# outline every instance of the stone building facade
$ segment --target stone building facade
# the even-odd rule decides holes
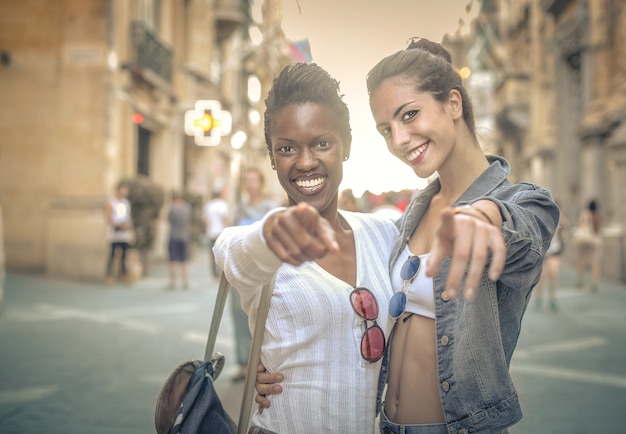
[[[144,175],[168,192],[177,189],[205,197],[215,188],[231,181],[232,152],[228,135],[217,146],[199,147],[184,132],[184,114],[199,100],[218,100],[232,114],[233,130],[250,128],[245,110],[245,72],[242,51],[249,45],[250,5],[249,0],[55,0],[23,2],[0,0],[0,203],[3,214],[6,263],[8,269],[39,272],[79,279],[102,279],[108,250],[103,205],[119,180]],[[160,218],[156,249],[164,251],[166,223]],[[268,1],[267,9],[280,7],[280,1]]]
[[[518,181],[528,180],[547,187],[558,201],[572,228],[576,223],[578,214],[591,198],[598,200],[603,221],[604,256],[603,269],[605,277],[626,282],[626,243],[624,235],[626,222],[626,135],[626,2],[615,0],[512,0],[507,1],[483,0],[477,4],[481,9],[473,23],[473,30],[466,43],[465,60],[475,74],[489,76],[493,85],[492,97],[494,128],[490,131],[496,150],[512,162],[514,179]],[[573,260],[574,248],[568,250],[568,259]]]

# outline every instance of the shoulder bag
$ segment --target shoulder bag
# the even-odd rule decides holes
[[[155,414],[155,425],[158,434],[199,434],[203,433],[226,434],[243,434],[247,432],[253,399],[254,389],[265,325],[275,281],[275,276],[263,287],[250,352],[247,375],[238,424],[233,421],[224,409],[213,384],[223,369],[225,359],[222,354],[213,352],[222,315],[230,286],[223,271],[222,271],[203,361],[197,360],[190,360],[182,363],[172,372],[161,389],[157,398]]]

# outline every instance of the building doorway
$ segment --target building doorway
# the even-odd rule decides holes
[[[137,174],[141,175],[150,176],[150,151],[151,131],[145,128],[138,124],[137,149]]]

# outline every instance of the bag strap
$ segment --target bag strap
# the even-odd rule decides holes
[[[253,399],[253,395],[255,391],[256,378],[260,357],[261,347],[265,330],[265,325],[269,310],[275,282],[276,276],[275,274],[270,281],[263,286],[262,290],[261,297],[257,311],[257,316],[253,338],[250,351],[246,381],[242,402],[238,426],[238,434],[244,434],[248,432],[248,428]]]
[[[263,286],[257,312],[257,318],[249,356],[248,367],[244,392],[241,407],[238,426],[238,434],[243,434],[247,433],[256,381],[256,375],[259,363],[261,346],[265,329],[265,325],[273,292],[276,276],[274,275],[270,281]],[[230,286],[225,276],[224,270],[222,272],[220,278],[218,290],[205,351],[204,362],[211,360],[213,354],[218,331]]]
[[[214,350],[216,340],[224,309],[230,286],[225,276],[224,270],[222,271],[219,282],[218,292],[216,299],[207,342],[205,349],[204,360],[206,362],[211,360]]]

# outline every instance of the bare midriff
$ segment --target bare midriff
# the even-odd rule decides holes
[[[429,424],[445,422],[440,398],[437,371],[435,320],[430,318],[414,314],[406,314],[398,319],[391,344],[388,387],[385,399],[385,412],[390,421],[400,424]]]

